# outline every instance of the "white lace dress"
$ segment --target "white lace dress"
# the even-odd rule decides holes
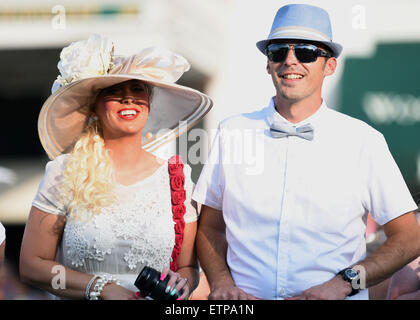
[[[124,287],[134,291],[138,290],[134,285],[135,280],[144,266],[150,266],[160,271],[165,267],[169,267],[175,239],[174,225],[172,213],[168,163],[166,162],[150,176],[143,180],[128,186],[117,184],[115,191],[118,200],[112,205],[104,209],[87,222],[74,219],[67,219],[58,252],[58,262],[72,269],[93,275],[104,273],[115,275]],[[64,162],[69,155],[62,155],[46,164],[46,171],[32,204],[39,209],[48,213],[68,216],[66,210],[68,206],[61,198],[57,188],[63,177]],[[192,222],[198,219],[197,213],[191,203],[191,197],[193,186],[191,179],[191,168],[185,163],[184,170],[187,199],[185,203],[187,210],[184,218],[186,223]]]

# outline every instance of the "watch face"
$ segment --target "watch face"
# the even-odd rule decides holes
[[[345,272],[345,276],[349,279],[352,280],[358,278],[358,274],[355,270],[351,269],[347,269]]]

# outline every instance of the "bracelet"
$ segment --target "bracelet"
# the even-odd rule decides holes
[[[100,298],[101,293],[104,287],[108,284],[114,282],[118,285],[120,285],[120,283],[114,276],[110,275],[98,275],[97,277],[99,278],[95,284],[93,291],[89,293],[89,300],[99,300]]]
[[[85,294],[85,299],[88,300],[90,299],[90,296],[89,295],[91,287],[94,281],[98,278],[99,278],[99,275],[94,275],[90,280],[87,286],[86,285]]]

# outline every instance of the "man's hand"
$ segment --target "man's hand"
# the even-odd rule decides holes
[[[208,299],[211,300],[257,300],[257,298],[252,295],[249,294],[237,287],[231,284],[225,284],[219,283],[221,284],[216,284],[212,285],[211,289],[211,293],[209,295]]]
[[[342,279],[341,275],[337,275],[332,279],[324,283],[310,288],[306,290],[300,295],[284,299],[287,300],[342,300],[346,298],[348,294],[352,291],[350,283]]]

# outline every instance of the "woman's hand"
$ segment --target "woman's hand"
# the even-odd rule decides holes
[[[162,280],[167,276],[169,276],[169,280],[167,285],[166,292],[172,294],[170,295],[174,295],[178,293],[179,296],[177,300],[182,300],[188,297],[189,297],[190,291],[189,281],[188,278],[186,278],[182,277],[179,273],[174,272],[168,268],[164,268],[161,273],[161,280]]]
[[[139,292],[134,292],[122,286],[115,283],[110,283],[106,285],[105,285],[101,293],[101,299],[104,300],[145,300],[145,297]]]

